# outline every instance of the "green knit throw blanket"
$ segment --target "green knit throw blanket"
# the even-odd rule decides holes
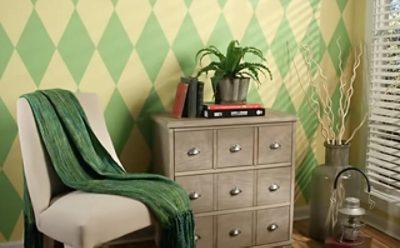
[[[32,109],[42,142],[50,158],[53,167],[64,184],[73,189],[96,193],[111,194],[123,196],[139,200],[148,206],[160,224],[160,248],[190,248],[195,247],[194,238],[194,222],[189,200],[186,193],[177,183],[161,175],[144,173],[128,174],[117,164],[95,136],[89,125],[83,110],[74,94],[68,91],[59,89],[38,91],[24,95]],[[25,247],[37,248],[41,247],[41,235],[36,228],[35,221],[28,192],[25,191]],[[103,228],[113,228],[107,226]]]

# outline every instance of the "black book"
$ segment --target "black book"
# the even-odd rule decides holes
[[[245,109],[225,110],[214,110],[204,109],[203,112],[203,117],[208,118],[217,118],[244,117],[265,116],[265,108],[257,108],[253,109]]]
[[[189,78],[183,77],[182,76],[181,81],[188,84],[187,96],[186,97],[183,113],[183,117],[196,117],[197,111],[197,89],[198,81],[193,78]]]
[[[196,115],[197,117],[201,117],[202,115],[203,108],[204,90],[204,82],[198,81],[197,84],[197,102],[196,106],[197,110]]]

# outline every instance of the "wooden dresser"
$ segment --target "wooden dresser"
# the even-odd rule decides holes
[[[293,225],[294,163],[294,128],[296,117],[267,109],[267,117],[257,117],[214,119],[192,118],[175,119],[168,116],[154,116],[154,170],[175,180],[187,190],[195,214],[197,247],[202,248],[267,247],[290,245]]]

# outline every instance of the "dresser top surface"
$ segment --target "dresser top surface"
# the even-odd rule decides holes
[[[189,127],[204,126],[212,126],[235,125],[249,125],[264,124],[280,122],[295,122],[297,119],[295,115],[287,114],[289,113],[280,112],[270,109],[266,109],[266,115],[261,117],[243,117],[221,118],[215,118],[211,119],[199,117],[200,118],[175,118],[167,114],[162,114],[153,116],[153,120],[158,123],[169,128]]]

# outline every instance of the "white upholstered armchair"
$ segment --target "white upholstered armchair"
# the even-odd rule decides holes
[[[19,136],[24,166],[24,171],[38,230],[45,235],[62,243],[67,247],[86,248],[98,246],[125,235],[153,225],[153,219],[147,207],[141,202],[123,196],[89,193],[70,189],[63,185],[52,167],[42,146],[31,109],[27,101],[22,97],[18,102],[17,109]],[[99,140],[121,167],[107,130],[97,96],[89,93],[81,93],[77,96],[87,116],[91,126]]]

